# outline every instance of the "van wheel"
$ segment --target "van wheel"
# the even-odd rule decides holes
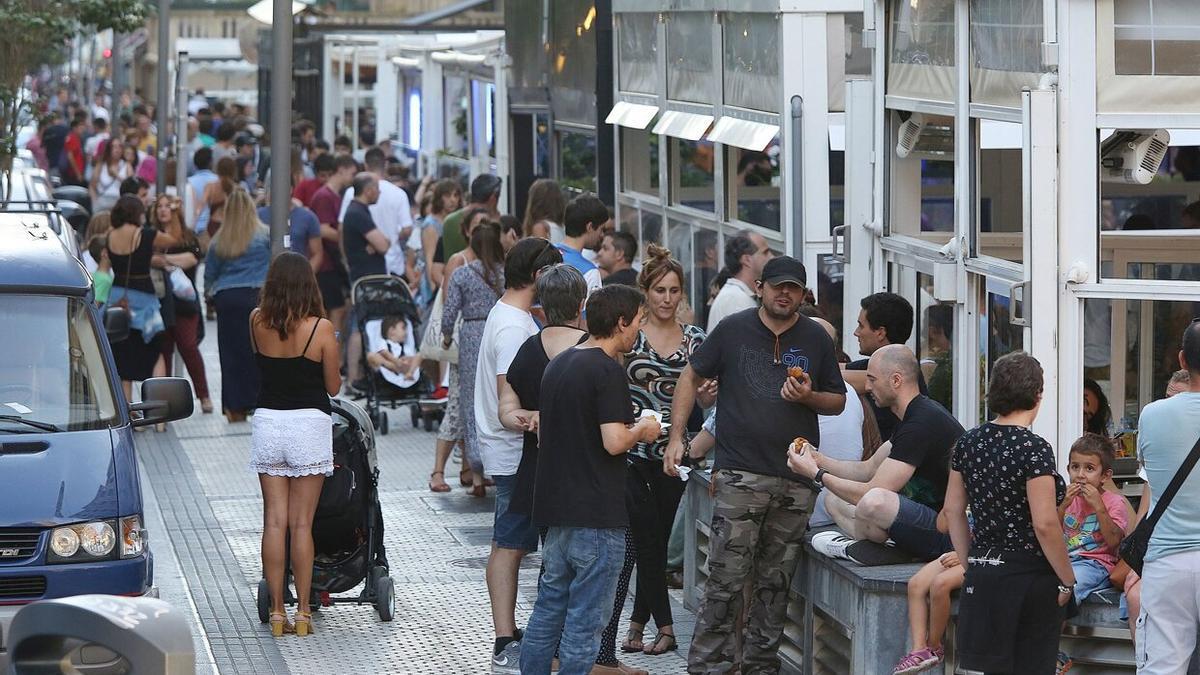
[[[260,579],[257,589],[257,605],[258,615],[261,623],[268,624],[270,617],[270,607],[271,601],[269,587],[265,579]]]

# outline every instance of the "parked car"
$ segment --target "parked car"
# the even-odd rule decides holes
[[[95,593],[135,596],[153,595],[153,558],[148,546],[133,427],[188,417],[193,405],[190,384],[183,378],[154,378],[142,384],[142,402],[131,405],[124,397],[109,343],[129,336],[129,318],[125,310],[110,307],[103,316],[93,301],[92,281],[80,261],[64,247],[43,214],[0,213],[0,338],[0,498],[0,671],[4,671],[6,631],[18,608],[35,600]]]
[[[49,227],[65,249],[73,256],[78,258],[81,252],[77,234],[60,209],[49,177],[46,172],[36,168],[15,166],[6,180],[4,173],[0,173],[0,213],[12,213],[31,214],[30,219],[43,221]]]

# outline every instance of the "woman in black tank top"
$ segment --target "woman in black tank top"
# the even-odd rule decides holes
[[[250,469],[259,474],[264,501],[264,534],[262,540],[262,566],[270,589],[272,634],[276,636],[293,631],[302,636],[312,631],[309,603],[314,552],[311,525],[325,476],[333,472],[331,399],[340,389],[338,347],[331,323],[323,317],[322,303],[314,274],[305,256],[287,251],[274,259],[268,270],[259,305],[250,315],[251,343],[262,380],[252,426]],[[284,612],[285,548],[289,531],[291,560],[298,600],[294,628]],[[300,514],[299,522],[289,519],[289,512]]]

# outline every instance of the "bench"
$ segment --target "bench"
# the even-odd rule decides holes
[[[848,561],[831,559],[816,553],[806,541],[793,578],[788,616],[780,651],[784,674],[830,675],[890,673],[896,662],[908,651],[907,581],[922,565],[916,564],[864,567]],[[1091,595],[1084,603],[1079,615],[1067,625],[1060,646],[1076,660],[1071,675],[1128,675],[1135,672],[1134,649],[1127,625],[1119,619],[1119,593],[1111,590]],[[684,603],[691,611],[698,611],[707,574],[707,556],[712,509],[708,473],[692,472],[684,501],[686,529],[685,536]],[[947,632],[947,662],[953,665],[953,616]],[[936,675],[955,672],[953,666],[927,671]],[[1195,657],[1188,675],[1200,674]]]

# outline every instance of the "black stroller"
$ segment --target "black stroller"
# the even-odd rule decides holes
[[[416,356],[421,334],[420,312],[404,279],[391,275],[370,275],[358,279],[353,285],[351,293],[358,328],[363,340],[362,372],[366,373],[364,384],[359,386],[365,396],[367,413],[376,430],[385,436],[388,432],[388,418],[384,408],[394,410],[406,406],[410,408],[412,426],[416,429],[423,421],[426,432],[432,430],[435,423],[440,422],[442,412],[422,405],[421,400],[433,390],[429,380],[423,373],[411,392],[398,397],[384,393],[382,375],[372,369],[367,362],[368,329],[378,332],[383,319],[390,316],[402,316],[408,324],[405,356]]]
[[[334,473],[324,481],[312,528],[315,553],[312,583],[312,609],[339,603],[372,604],[383,622],[392,621],[395,605],[394,583],[390,576],[383,540],[384,529],[378,493],[378,473],[374,438],[367,415],[359,405],[340,399],[333,399],[333,429]],[[260,620],[266,624],[269,620],[271,602],[268,583],[263,579],[258,584],[257,607]],[[285,604],[293,604],[295,600],[290,591],[291,565],[289,560],[285,591]],[[365,580],[364,589],[356,596],[333,596],[352,589]]]

